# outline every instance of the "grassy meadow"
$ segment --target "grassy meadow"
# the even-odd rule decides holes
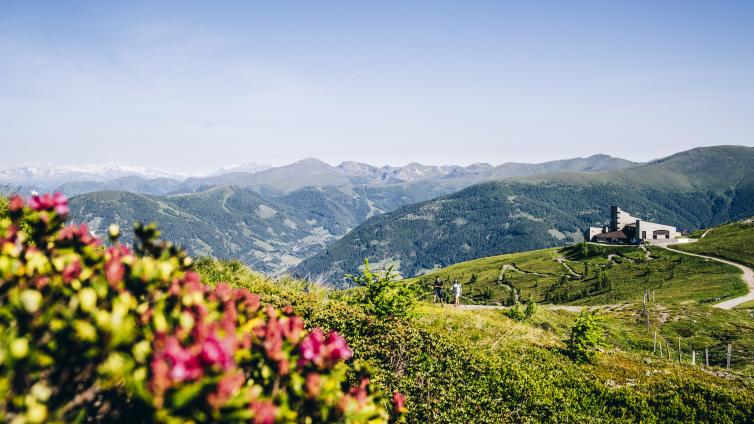
[[[677,249],[689,252],[708,255],[732,260],[754,268],[754,218],[712,228],[704,238],[700,238],[697,242],[683,245],[676,246]],[[705,231],[702,231],[696,234],[699,238]]]
[[[740,271],[735,267],[654,247],[609,246],[578,245],[562,248],[555,248],[494,256],[456,264],[406,281],[419,286],[428,300],[431,294],[429,287],[437,276],[444,281],[448,292],[453,280],[457,278],[463,287],[463,302],[471,304],[506,305],[511,303],[514,289],[521,300],[532,300],[539,303],[553,303],[579,305],[598,305],[641,301],[645,289],[652,291],[656,302],[675,304],[691,302],[707,304],[746,293],[746,287],[740,277]]]
[[[565,352],[565,341],[578,313],[541,304],[533,316],[523,322],[510,319],[499,309],[469,310],[420,302],[413,318],[398,320],[370,316],[354,301],[353,290],[335,291],[291,279],[272,281],[250,271],[239,263],[199,260],[196,267],[207,281],[227,281],[259,293],[264,301],[280,306],[291,304],[309,325],[337,330],[350,342],[356,362],[373,369],[373,381],[388,390],[399,390],[407,396],[408,422],[690,422],[747,422],[754,417],[754,380],[743,353],[750,354],[753,347],[744,340],[754,340],[754,329],[746,323],[748,311],[717,311],[691,300],[699,296],[651,304],[651,329],[647,329],[636,304],[602,307],[598,313],[603,342],[594,364],[575,364]],[[712,370],[690,365],[687,353],[680,364],[674,355],[670,359],[652,353],[652,336],[655,329],[672,345],[681,334],[684,348],[710,346]],[[566,253],[552,249],[514,255],[516,267],[546,274],[555,281],[563,266],[552,259]],[[737,350],[732,371],[721,369],[720,347],[732,338]],[[482,259],[494,269],[511,262],[493,258]],[[474,268],[485,279],[494,273]],[[716,275],[720,270],[702,268],[705,274]],[[584,266],[583,259],[573,259],[573,267]],[[663,287],[667,299],[675,287]],[[638,271],[625,264],[627,274]],[[713,283],[707,287],[714,292],[720,288]],[[589,261],[605,261],[594,255]],[[676,256],[669,251],[669,261]]]

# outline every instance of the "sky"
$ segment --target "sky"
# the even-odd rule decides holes
[[[111,2],[2,0],[0,12],[0,168],[33,163],[79,163],[120,162],[202,173],[233,163],[255,162],[279,165],[312,156],[333,164],[350,159],[379,165],[472,163],[537,162],[602,153],[643,162],[697,146],[730,144],[754,146],[754,1],[613,2],[396,1],[364,2],[142,1]]]

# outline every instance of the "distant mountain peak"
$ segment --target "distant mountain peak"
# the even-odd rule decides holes
[[[255,162],[246,162],[248,163],[233,164],[225,166],[216,171],[209,176],[216,176],[231,173],[239,172],[254,173],[269,169],[273,167],[268,164],[263,164]]]
[[[309,158],[305,158],[295,162],[290,165],[308,165],[325,166],[330,167],[332,166],[319,159],[310,157]]]

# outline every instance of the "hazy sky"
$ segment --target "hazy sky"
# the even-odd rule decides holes
[[[175,170],[212,170],[228,163],[257,162],[280,164],[311,156],[334,164],[349,159],[378,164],[539,161],[602,153],[643,161],[696,146],[720,144],[754,145],[754,1],[548,2],[457,1],[301,2],[144,1],[102,2],[1,0],[0,9],[0,168],[28,162],[89,163],[98,161],[135,163]]]

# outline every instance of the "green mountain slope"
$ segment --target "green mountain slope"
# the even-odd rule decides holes
[[[71,198],[71,218],[73,222],[88,223],[94,231],[102,234],[110,223],[118,223],[126,232],[126,240],[130,239],[129,229],[135,221],[147,222],[158,221],[165,237],[188,249],[194,255],[209,255],[221,258],[240,258],[249,265],[261,271],[274,273],[280,271],[322,248],[326,242],[334,237],[319,221],[309,220],[296,209],[283,203],[263,198],[252,190],[233,187],[219,187],[203,192],[185,195],[163,196],[152,196],[123,192],[96,192]],[[334,219],[325,215],[323,221]]]
[[[754,214],[754,147],[719,146],[690,150],[648,164],[612,172],[556,174],[483,183],[420,204],[406,206],[388,214],[371,218],[343,238],[294,268],[294,275],[319,275],[336,285],[343,274],[354,273],[365,257],[375,264],[393,264],[405,276],[412,276],[434,268],[484,256],[570,244],[581,239],[582,230],[590,225],[607,225],[609,205],[617,205],[644,219],[690,229],[703,227]]]
[[[705,232],[705,236],[694,243],[675,246],[677,249],[689,252],[729,259],[754,268],[754,218],[749,218],[744,220],[712,228]]]
[[[456,278],[463,285],[464,303],[499,305],[509,304],[517,298],[536,302],[579,305],[599,305],[641,301],[644,289],[654,291],[655,301],[667,304],[709,304],[748,293],[740,272],[736,267],[654,247],[642,248],[630,246],[601,246],[580,244],[565,247],[499,255],[458,263],[405,281],[419,284],[427,295],[432,281],[437,277],[448,284]]]
[[[90,223],[101,231],[109,222],[117,222],[130,229],[131,222],[137,220],[161,222],[164,215],[167,223],[165,230],[171,239],[194,254],[211,255],[222,258],[241,258],[261,271],[278,273],[321,250],[328,243],[342,236],[368,218],[400,207],[450,193],[473,183],[479,174],[448,175],[448,177],[420,178],[423,172],[439,170],[428,166],[415,170],[417,181],[371,184],[352,184],[346,172],[316,160],[311,159],[255,173],[230,173],[208,178],[192,179],[181,182],[170,180],[147,180],[136,177],[128,177],[106,182],[69,183],[61,187],[67,193],[84,193],[75,198],[75,220]],[[604,157],[574,159],[531,166],[537,169],[599,167]],[[379,168],[367,168],[373,178],[379,178]],[[121,192],[104,194],[90,191],[97,188]],[[160,197],[122,193],[123,191],[136,192]],[[607,162],[629,162],[607,157]],[[356,163],[348,171],[357,174]],[[391,180],[401,181],[397,176],[391,176]],[[233,183],[232,187],[219,185]]]

